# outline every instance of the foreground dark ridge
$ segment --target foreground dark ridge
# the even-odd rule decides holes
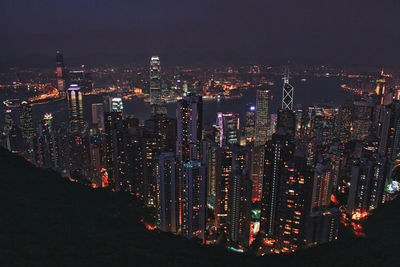
[[[166,233],[146,230],[139,218],[144,215],[129,195],[122,193],[113,193],[106,190],[96,190],[64,180],[56,173],[34,167],[22,158],[0,148],[0,206],[2,213],[0,217],[1,236],[0,241],[0,266],[10,266],[42,265],[52,266],[102,265],[115,266],[121,265],[140,266],[341,266],[345,265],[368,266],[397,266],[399,261],[397,257],[400,246],[400,199],[395,200],[379,209],[374,215],[369,218],[365,225],[367,237],[360,239],[346,235],[340,241],[315,248],[303,250],[291,255],[272,255],[258,258],[253,256],[234,254],[221,247],[203,247],[191,241]]]

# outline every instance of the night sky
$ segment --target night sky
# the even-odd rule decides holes
[[[1,51],[0,64],[5,65],[54,66],[55,50],[62,50],[68,64],[87,64],[146,63],[152,53],[159,54],[165,65],[183,64],[282,63],[288,60],[307,63],[364,64],[382,66],[400,66],[400,0],[214,0],[68,0],[0,0],[0,47]]]

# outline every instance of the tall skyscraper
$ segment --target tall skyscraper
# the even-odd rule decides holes
[[[85,126],[83,118],[83,110],[82,93],[79,86],[75,84],[72,84],[68,90],[67,93],[68,104],[69,124],[69,129],[71,133],[82,133],[84,130]]]
[[[206,167],[199,161],[189,161],[183,165],[182,194],[182,235],[188,238],[197,237],[204,240],[205,225],[206,219],[206,188],[207,184],[206,179]]]
[[[105,113],[105,137],[106,145],[105,158],[105,162],[108,174],[109,182],[112,186],[119,190],[127,178],[127,155],[125,147],[126,143],[125,137],[126,137],[123,124],[122,118],[122,114],[119,112],[112,112],[108,113]]]
[[[101,131],[105,130],[104,129],[104,104],[102,103],[96,103],[92,104],[92,123]]]
[[[59,51],[57,51],[56,54],[56,70],[57,84],[57,88],[59,93],[64,93],[65,88],[64,65],[64,61],[63,54]]]
[[[161,80],[161,69],[160,60],[158,56],[152,56],[150,60],[150,102],[152,110],[152,115],[159,114],[166,114],[167,112],[165,103],[162,101]]]
[[[229,190],[230,180],[232,172],[233,162],[234,160],[232,150],[228,148],[220,148],[218,152],[218,161],[216,185],[216,192],[215,215],[215,223],[217,228],[225,232],[229,231],[228,230],[229,198]]]
[[[255,138],[255,131],[256,113],[255,114],[256,107],[254,106],[250,106],[246,111],[245,116],[245,118],[244,135],[247,143],[253,143]]]
[[[284,81],[282,92],[282,107],[280,107],[284,110],[293,110],[294,96],[294,88],[289,82],[289,72],[288,70],[285,74],[283,79]]]
[[[202,97],[191,95],[185,97],[178,102],[176,113],[177,121],[176,153],[178,181],[177,185],[178,201],[178,222],[180,226],[182,222],[182,194],[183,164],[192,160],[194,161],[200,159],[200,145],[202,138]]]
[[[176,222],[177,218],[176,205],[176,184],[175,161],[175,157],[174,153],[170,152],[163,152],[157,159],[156,169],[157,195],[157,208],[158,226],[162,231],[175,232],[177,231]]]
[[[239,114],[233,113],[225,113],[219,112],[217,115],[217,120],[216,122],[218,130],[218,135],[217,140],[218,138],[220,147],[232,145],[237,144],[239,144],[240,140],[240,121]]]
[[[265,145],[265,144],[267,140],[269,117],[268,113],[269,105],[269,90],[259,89],[261,90],[257,90],[256,101],[256,123],[255,128],[256,132],[255,139],[255,146]]]
[[[32,107],[25,101],[24,100],[21,104],[20,109],[20,122],[22,130],[22,135],[24,139],[24,141],[30,144],[32,143],[34,135],[33,123],[32,114]]]

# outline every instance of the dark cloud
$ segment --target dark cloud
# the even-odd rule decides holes
[[[2,61],[19,63],[32,63],[41,57],[45,63],[53,59],[55,50],[61,49],[72,62],[107,63],[123,63],[136,62],[141,63],[153,53],[160,53],[169,64],[191,63],[209,63],[260,62],[285,60],[289,59],[316,62],[359,64],[399,65],[400,29],[400,1],[396,0],[331,0],[205,0],[199,1],[167,0],[19,0],[1,0],[0,5],[0,25]]]

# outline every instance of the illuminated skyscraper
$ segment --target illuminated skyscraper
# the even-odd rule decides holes
[[[255,146],[265,145],[265,144],[267,140],[269,116],[268,114],[269,104],[269,90],[263,90],[257,90],[256,101],[256,119],[255,132],[256,130],[255,139]]]
[[[68,90],[67,92],[69,121],[69,129],[71,133],[82,133],[84,130],[85,126],[83,118],[83,110],[82,93],[79,88],[76,84],[72,84]]]
[[[92,123],[101,131],[105,130],[104,129],[104,107],[103,103],[96,103],[92,104]]]
[[[185,97],[178,102],[176,113],[177,115],[177,128],[176,147],[177,169],[178,179],[177,183],[178,191],[177,189],[178,197],[178,213],[179,211],[178,220],[179,224],[182,223],[182,213],[181,215],[182,208],[181,204],[182,194],[183,164],[192,160],[194,161],[200,159],[200,145],[202,138],[202,97],[191,95]]]
[[[56,53],[56,70],[57,84],[57,88],[59,93],[64,93],[65,88],[64,71],[64,61],[63,54],[58,51]]]
[[[152,56],[150,62],[150,102],[152,110],[152,114],[166,114],[167,112],[165,103],[162,101],[161,80],[161,71],[160,60],[158,56]]]
[[[122,98],[116,97],[117,98],[112,98],[112,111],[116,112],[120,112],[123,113],[123,105]]]
[[[282,90],[282,107],[280,107],[284,110],[293,110],[294,94],[294,88],[289,82],[289,72],[286,72],[284,76],[284,82]]]
[[[24,139],[24,141],[28,143],[32,143],[34,135],[33,123],[32,118],[32,107],[25,101],[24,100],[21,104],[20,109],[20,122],[22,130],[22,135]]]
[[[176,224],[177,215],[176,208],[176,187],[175,180],[176,182],[175,165],[175,157],[174,153],[170,152],[161,153],[157,159],[156,170],[157,194],[157,211],[158,223],[159,227],[162,231],[175,232],[177,231]]]
[[[109,113],[105,113],[105,138],[106,142],[105,161],[108,174],[109,182],[112,186],[118,190],[122,188],[127,179],[127,169],[126,136],[125,130],[122,119],[122,113],[118,112],[111,112]]]
[[[247,143],[251,143],[254,141],[255,137],[255,131],[256,113],[255,114],[256,107],[254,106],[250,106],[246,112],[245,117],[245,123],[244,132],[245,138]]]
[[[239,114],[233,113],[218,113],[217,116],[217,120],[216,122],[218,130],[218,138],[220,147],[232,145],[237,144],[239,144],[240,125],[240,121]]]
[[[324,163],[318,163],[314,171],[313,191],[311,208],[314,210],[321,210],[329,206],[330,202],[330,197],[332,193],[332,186],[333,186],[331,166],[328,161]]]
[[[206,167],[199,161],[189,161],[183,165],[182,194],[182,235],[188,238],[197,237],[204,240],[205,225],[206,219],[206,183]]]

